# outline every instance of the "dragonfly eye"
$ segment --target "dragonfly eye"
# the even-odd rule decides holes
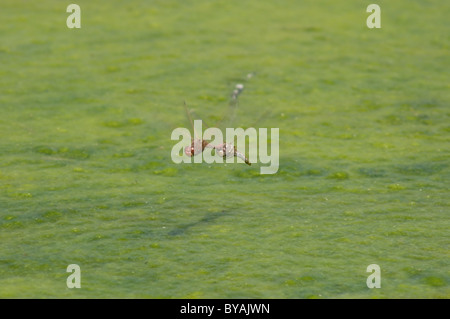
[[[185,153],[186,155],[191,157],[192,156],[194,155],[194,148],[190,146],[186,146],[188,147],[185,147]]]

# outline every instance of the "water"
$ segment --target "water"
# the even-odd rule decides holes
[[[224,298],[449,298],[448,226],[449,134],[448,36],[447,4],[430,1],[378,2],[382,9],[382,30],[367,30],[365,6],[356,2],[345,4],[285,1],[283,5],[250,1],[243,2],[137,1],[126,4],[116,1],[99,4],[77,1],[82,9],[82,29],[70,31],[65,25],[65,7],[48,1],[28,5],[4,0],[1,5],[0,84],[0,135],[0,297],[54,297]],[[259,175],[260,165],[176,165],[170,161],[171,133],[175,127],[190,127],[183,108],[184,99],[207,124],[217,122],[227,111],[228,99],[235,85],[242,82],[250,71],[256,75],[246,82],[232,127],[280,127],[280,168],[276,175]],[[381,267],[382,289],[368,289],[366,267],[374,263]],[[67,289],[68,264],[80,264],[82,289]]]

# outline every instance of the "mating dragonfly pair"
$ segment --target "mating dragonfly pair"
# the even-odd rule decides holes
[[[247,157],[242,153],[237,150],[237,148],[230,143],[224,143],[216,145],[212,145],[212,144],[205,140],[196,140],[192,139],[192,142],[190,146],[186,146],[185,151],[186,156],[194,156],[199,154],[203,152],[207,148],[213,148],[217,152],[215,153],[224,158],[237,157],[243,160],[246,164],[251,165],[251,164]]]
[[[196,137],[192,142],[190,146],[186,146],[184,150],[186,155],[190,157],[197,155],[201,153],[207,148],[211,148],[215,150],[216,154],[224,158],[237,157],[243,160],[247,165],[251,165],[251,164],[247,157],[243,153],[239,152],[235,146],[230,143],[223,143],[216,145],[211,144],[210,142],[202,139],[199,139],[197,133],[195,130],[190,112],[185,101],[184,106],[191,125]],[[232,99],[231,103],[236,105],[238,96],[242,91],[244,87],[242,84],[237,84],[234,90],[232,95]]]

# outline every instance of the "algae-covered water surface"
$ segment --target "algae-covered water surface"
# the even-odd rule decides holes
[[[67,3],[49,0],[34,2],[3,0],[0,5],[0,298],[449,298],[449,102],[449,3],[441,1],[377,1],[381,9],[381,28],[367,28],[367,4],[360,1],[104,1],[76,1],[81,9],[81,28],[67,28]],[[183,106],[185,100],[194,118],[230,127],[279,128],[279,170],[274,174],[259,174],[263,164],[175,164],[171,158],[171,132],[178,127],[191,128]],[[74,263],[81,268],[81,289],[67,287],[67,267]],[[380,268],[381,288],[369,288],[367,266],[375,264]],[[230,95],[238,82],[245,85],[236,107],[230,110]]]

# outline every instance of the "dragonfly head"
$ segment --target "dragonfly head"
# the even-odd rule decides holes
[[[185,154],[190,157],[194,156],[195,154],[195,150],[193,145],[189,145],[191,146],[186,146],[184,150]]]
[[[184,150],[186,155],[190,157],[194,156],[201,153],[206,146],[207,146],[208,142],[200,140],[192,140],[192,142],[190,146],[186,146]]]

